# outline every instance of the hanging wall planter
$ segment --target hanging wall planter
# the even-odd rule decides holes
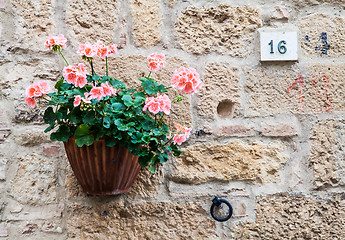
[[[70,137],[64,144],[66,152],[69,162],[76,177],[84,192],[96,195],[115,195],[128,192],[139,172],[140,168],[138,161],[138,156],[135,156],[126,149],[118,144],[113,147],[107,147],[105,139],[101,139],[88,146],[78,147],[74,138]]]
[[[50,92],[50,83],[43,81],[38,81],[30,85],[26,90],[25,100],[29,106],[34,107],[42,102],[46,108],[43,118],[45,123],[49,125],[44,132],[51,132],[50,139],[64,142],[67,155],[75,176],[85,192],[89,194],[106,195],[114,195],[128,192],[138,174],[140,167],[147,167],[154,174],[157,167],[169,159],[169,154],[179,156],[182,151],[177,147],[189,138],[192,129],[175,123],[176,130],[171,130],[163,119],[170,114],[173,103],[183,101],[181,95],[171,100],[168,95],[169,89],[176,88],[186,95],[194,94],[201,88],[202,84],[196,69],[181,67],[174,72],[171,81],[171,86],[167,87],[155,81],[151,75],[165,65],[165,55],[154,53],[148,56],[148,75],[139,78],[140,85],[136,88],[130,89],[121,81],[109,76],[108,65],[108,57],[118,54],[116,44],[107,46],[101,41],[97,41],[94,45],[88,42],[79,45],[78,51],[82,62],[70,64],[64,56],[62,52],[66,45],[67,39],[61,34],[57,36],[50,35],[45,44],[46,47],[54,52],[59,52],[66,64],[62,72],[62,78],[54,84],[55,91]],[[105,60],[105,75],[96,75],[94,67],[94,58]],[[90,63],[89,69],[84,63]]]

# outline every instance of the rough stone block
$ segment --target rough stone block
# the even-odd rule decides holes
[[[7,134],[1,133],[0,134],[0,143],[5,141],[6,135]]]
[[[110,236],[116,239],[211,239],[219,239],[219,235],[216,231],[216,225],[214,221],[209,218],[209,212],[204,210],[199,203],[184,203],[152,202],[144,202],[140,203],[131,203],[124,205],[121,203],[99,204],[93,204],[93,206],[83,206],[75,204],[69,207],[69,213],[67,223],[68,238],[85,239],[106,239]]]
[[[92,0],[68,0],[66,10],[66,24],[69,29],[68,34],[75,48],[80,44],[87,42],[94,43],[99,40],[102,40],[107,45],[113,44],[114,30],[118,20],[118,0],[110,1],[104,1],[97,3]]]
[[[176,198],[201,198],[219,196],[227,196],[230,198],[249,197],[248,191],[242,188],[233,188],[226,183],[222,183],[218,182],[214,183],[207,183],[198,185],[186,184],[182,184],[171,181],[169,181],[168,184],[169,196]]]
[[[275,9],[272,15],[273,20],[274,19],[283,20],[287,20],[289,17],[289,12],[287,8],[280,6],[275,6]]]
[[[5,0],[0,0],[0,9],[4,9],[5,7],[5,2],[6,4]],[[1,34],[0,33],[0,35],[1,35]]]
[[[139,174],[132,187],[131,188],[129,193],[127,194],[128,198],[141,197],[152,197],[157,196],[159,188],[160,185],[163,184],[164,177],[163,173],[162,168],[158,169],[155,174],[153,174],[146,168],[142,169],[141,169]]]
[[[312,167],[314,175],[314,183],[315,187],[336,186],[345,186],[345,165],[344,161],[345,157],[345,121],[327,120],[317,122],[313,127],[313,132],[311,137],[312,143],[311,154],[309,158],[309,166]]]
[[[44,128],[41,128],[33,127],[30,129],[25,129],[27,130],[22,129],[19,131],[14,133],[16,143],[23,146],[32,146],[39,145],[39,144],[51,142],[49,133],[44,133]]]
[[[202,116],[206,116],[212,119],[217,117],[224,118],[233,117],[234,115],[238,115],[239,105],[240,89],[238,85],[239,79],[237,69],[232,67],[227,64],[215,63],[211,63],[206,66],[205,73],[203,81],[204,84],[199,93],[200,97],[200,102],[198,106],[199,114]]]
[[[345,195],[341,193],[321,198],[313,196],[307,196],[299,194],[288,194],[284,193],[259,197],[257,200],[256,213],[256,218],[255,222],[240,223],[236,227],[232,227],[230,231],[233,233],[231,239],[345,239]]]
[[[161,19],[159,13],[160,12],[159,1],[155,0],[131,0],[131,9],[132,15],[134,22],[134,26],[133,30],[134,38],[136,45],[142,47],[150,47],[155,46],[159,42],[161,38],[160,29],[160,25]]]
[[[287,124],[270,124],[265,123],[261,124],[261,133],[263,136],[278,137],[290,137],[295,136],[297,135],[297,131],[295,126]]]
[[[328,63],[326,64],[317,64],[295,65],[282,69],[281,66],[263,66],[255,68],[245,68],[245,75],[247,76],[246,89],[249,95],[249,101],[250,105],[248,111],[250,115],[266,114],[269,115],[283,113],[315,113],[337,111],[345,111],[345,103],[343,100],[343,92],[345,92],[345,83],[343,80],[345,77],[345,65],[341,63]]]
[[[19,47],[23,49],[27,48],[31,50],[44,50],[44,44],[49,34],[55,33],[57,29],[57,23],[54,18],[55,7],[53,0],[41,0],[38,2],[34,1],[18,0],[11,1],[12,7],[16,17],[15,22],[16,28],[15,37],[20,45]]]
[[[229,55],[235,57],[244,57],[254,50],[253,42],[255,30],[262,26],[261,15],[259,9],[249,6],[230,7],[229,5],[218,5],[220,6],[201,9],[193,6],[188,8],[182,12],[175,25],[175,32],[179,39],[179,42],[183,50],[194,53],[201,54],[212,52]]]
[[[243,137],[254,136],[256,132],[252,127],[250,127],[242,125],[232,125],[230,126],[223,126],[218,129],[215,134],[215,136],[222,136],[239,137]]]
[[[22,204],[29,204],[44,205],[54,203],[56,199],[56,172],[54,164],[54,161],[49,161],[49,159],[41,159],[34,155],[28,155],[23,158],[19,158],[19,165],[14,178],[11,183],[10,190],[10,195],[16,200]]]
[[[6,160],[2,158],[0,158],[0,180],[6,180],[6,166],[7,160]]]
[[[233,210],[233,217],[245,217],[249,214],[247,214],[247,209],[246,205],[243,201],[239,200],[233,200],[231,201],[230,202],[231,206],[232,204]]]
[[[211,144],[205,144],[192,146],[183,150],[181,157],[177,159],[174,164],[175,170],[172,176],[172,180],[177,182],[198,184],[206,182],[215,181],[244,180],[261,183],[278,182],[280,177],[279,171],[282,165],[287,161],[287,157],[283,152],[285,147],[278,143],[264,144],[260,142],[250,144],[243,142],[233,142],[225,145]]]
[[[52,157],[57,157],[61,156],[61,147],[58,145],[50,145],[48,146],[43,146],[43,153],[45,156]]]
[[[306,54],[315,56],[319,55],[328,55],[331,57],[339,57],[344,56],[345,52],[343,47],[343,43],[345,38],[345,18],[323,14],[313,14],[308,16],[301,19],[298,23],[299,28],[301,32],[301,44],[303,49]]]
[[[26,103],[22,102],[15,104],[15,112],[14,121],[18,123],[20,122],[29,123],[37,123],[44,124],[43,117],[45,109],[39,108],[40,107],[34,108],[29,107]]]
[[[8,233],[6,225],[6,223],[1,223],[0,226],[0,237],[8,237]]]

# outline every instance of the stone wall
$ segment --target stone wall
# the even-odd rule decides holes
[[[0,0],[0,157],[0,239],[263,239],[345,239],[345,0],[290,0],[282,1],[242,0],[168,0]],[[49,136],[43,133],[42,109],[29,109],[24,100],[25,88],[34,81],[46,80],[52,85],[60,78],[64,62],[58,56],[44,49],[44,41],[50,33],[54,35],[62,32],[68,39],[67,56],[70,60],[79,61],[76,54],[78,43],[101,39],[108,43],[118,43],[120,55],[110,60],[110,74],[132,86],[138,83],[136,79],[147,70],[146,56],[154,52],[163,52],[167,58],[166,68],[156,74],[156,78],[167,85],[176,68],[182,65],[196,68],[205,84],[201,91],[175,107],[170,121],[192,122],[193,132],[191,139],[182,146],[184,152],[181,157],[172,159],[154,175],[143,169],[129,194],[111,197],[88,196],[82,192],[69,166],[61,143],[49,141]],[[260,63],[258,29],[263,27],[282,28],[297,28],[299,32],[298,62]],[[234,206],[234,216],[228,221],[220,224],[211,218],[209,210],[214,195],[226,199]],[[329,50],[323,52],[320,35],[327,32]]]

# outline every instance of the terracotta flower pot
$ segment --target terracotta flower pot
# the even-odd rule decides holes
[[[75,142],[75,139],[71,137],[64,144],[67,156],[73,171],[79,183],[84,191],[89,194],[102,195],[115,195],[128,192],[139,172],[140,166],[138,163],[138,157],[129,152],[127,149],[119,145],[112,147],[107,147],[104,139],[101,139],[90,146],[78,147]]]

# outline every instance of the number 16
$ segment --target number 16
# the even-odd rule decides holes
[[[279,42],[278,45],[278,52],[282,54],[285,54],[287,51],[286,45],[285,47],[286,42],[287,41],[283,40]],[[271,49],[270,47],[271,50],[270,53],[272,54],[274,53],[273,48],[273,40],[272,40],[267,44],[270,45]]]

